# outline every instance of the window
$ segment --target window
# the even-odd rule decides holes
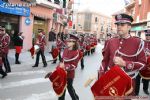
[[[98,20],[96,16],[95,18],[95,22],[98,22]]]
[[[150,20],[150,12],[148,12],[147,15],[147,20]]]
[[[136,21],[138,24],[139,20],[139,16],[138,15]]]
[[[60,4],[60,1],[58,0],[54,0],[55,5],[56,4]]]

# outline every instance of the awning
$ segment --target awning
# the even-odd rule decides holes
[[[51,9],[46,8],[38,6],[34,7],[31,7],[31,12],[34,16],[39,17],[45,19],[53,19],[53,14]]]

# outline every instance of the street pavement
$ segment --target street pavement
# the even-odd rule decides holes
[[[45,68],[41,62],[42,62],[40,59],[40,63],[39,67],[35,68],[32,68],[35,62],[35,59],[32,59],[29,52],[25,52],[25,50],[20,56],[21,65],[18,65],[14,64],[15,60],[13,59],[15,59],[14,54],[15,56],[15,51],[13,50],[11,50],[8,56],[9,56],[9,60],[11,64],[12,72],[8,74],[8,75],[6,78],[2,79],[0,79],[0,100],[57,100],[57,97],[53,90],[50,82],[48,79],[44,79],[44,77],[49,71],[53,71],[57,65],[58,63],[57,61],[57,64],[51,64],[51,62],[48,62],[48,66]],[[102,59],[101,50],[103,47],[103,45],[99,44],[96,49],[96,50],[95,54],[89,56],[85,56],[85,66],[84,70],[81,70],[80,63],[80,61],[78,67],[76,70],[76,76],[73,84],[76,91],[79,96],[80,100],[93,100],[93,96],[90,90],[90,87],[92,84],[89,86],[85,88],[84,85],[88,78],[92,76],[96,76],[97,74],[97,70],[99,69],[100,63]],[[49,61],[52,59],[51,55],[46,52],[45,54],[46,56],[46,60]],[[142,90],[142,85],[144,84],[141,84],[140,96],[148,96],[144,94]],[[66,100],[71,100],[70,96],[67,91],[66,96]]]

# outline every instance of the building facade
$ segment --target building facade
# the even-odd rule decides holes
[[[76,23],[73,24],[75,30],[78,32],[84,33],[95,34],[97,35],[97,38],[105,38],[106,34],[110,33],[111,31],[111,17],[106,16],[102,14],[94,12],[90,12],[89,10],[85,10],[87,11],[79,12],[76,14]]]
[[[131,34],[134,35],[138,36],[144,39],[145,39],[145,35],[144,30],[150,28],[150,0],[133,0],[124,8],[126,9],[126,13],[127,13],[133,16],[134,20],[134,22],[132,24]]]
[[[63,30],[64,26],[64,24],[63,23],[67,20],[63,20],[68,18],[63,13],[59,13],[59,16],[55,22],[54,19],[54,13],[58,13],[58,9],[62,10],[62,12],[66,9],[61,6],[60,1],[58,0],[54,0],[54,2],[51,2],[51,0],[9,0],[9,3],[7,0],[1,1],[3,0],[0,0],[0,24],[6,28],[6,32],[11,36],[12,35],[11,33],[12,31],[17,32],[23,32],[23,36],[25,37],[23,47],[24,50],[27,50],[32,47],[32,40],[34,36],[36,36],[38,29],[43,29],[46,34],[46,37],[48,37],[48,36],[48,32],[52,29],[50,28],[55,28],[57,33]],[[47,42],[48,40],[48,38],[47,38]],[[58,1],[59,1],[59,2],[55,2]],[[64,3],[63,1],[62,3]]]

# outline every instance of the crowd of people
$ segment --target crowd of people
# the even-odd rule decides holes
[[[119,96],[131,96],[139,95],[140,83],[141,78],[144,85],[143,88],[145,94],[149,95],[149,90],[148,92],[150,75],[146,73],[150,73],[149,69],[150,59],[150,29],[145,30],[145,34],[146,40],[141,39],[141,38],[130,35],[131,23],[133,22],[133,18],[126,14],[120,14],[115,17],[116,21],[115,23],[117,27],[117,34],[115,37],[111,37],[111,33],[107,35],[107,39],[102,50],[103,59],[101,63],[99,73],[99,77],[95,84],[94,84],[96,88],[92,88],[92,93],[93,91],[94,96],[99,96],[108,93],[107,95],[114,96],[118,95]],[[56,64],[56,63],[59,58],[59,63],[57,69],[55,70],[60,71],[59,67],[67,72],[67,76],[64,75],[67,86],[68,91],[72,99],[73,100],[79,100],[79,97],[75,91],[73,84],[75,74],[75,70],[77,67],[79,61],[81,61],[81,69],[83,70],[85,66],[84,63],[84,56],[88,56],[95,53],[95,49],[97,44],[97,40],[96,35],[92,34],[79,34],[75,32],[71,34],[67,34],[61,33],[56,34],[53,29],[49,33],[49,53],[53,56],[52,64]],[[0,26],[0,74],[2,74],[2,78],[6,77],[8,72],[12,72],[11,71],[10,65],[8,59],[9,44],[11,40],[9,35],[5,31],[4,27]],[[36,63],[31,67],[38,67],[39,65],[40,54],[41,56],[43,64],[43,67],[47,67],[47,64],[44,52],[46,44],[46,36],[44,30],[39,29],[32,48],[30,50],[32,57],[35,53],[35,47],[39,47],[36,51]],[[110,78],[105,76],[110,72],[112,71],[115,70],[117,74],[116,75],[119,76],[127,77],[131,83],[130,85],[122,84],[120,80],[119,86],[117,83],[115,89],[112,87],[113,93],[105,88],[102,93],[98,91],[104,87],[98,88],[101,84],[100,80],[105,77]],[[14,44],[16,51],[15,57],[16,59],[15,64],[22,64],[19,60],[19,56],[21,52],[23,45],[23,41],[24,37],[22,36],[22,32],[14,34],[13,38]],[[64,84],[64,87],[60,93],[58,100],[65,100],[65,95],[66,89]],[[44,77],[52,79],[54,83],[53,77],[55,77],[51,71]],[[114,93],[120,91],[124,91],[119,95]],[[110,74],[112,78],[114,74],[114,79],[116,78],[115,74],[111,73]],[[117,89],[118,87],[124,87],[118,91]],[[106,84],[108,88],[109,87],[107,82],[102,84]],[[2,68],[4,63],[5,70]],[[61,78],[57,78],[55,81],[58,79],[61,80]],[[53,84],[57,87],[58,84]],[[120,69],[124,71],[122,73]],[[132,91],[128,91],[132,89]]]

